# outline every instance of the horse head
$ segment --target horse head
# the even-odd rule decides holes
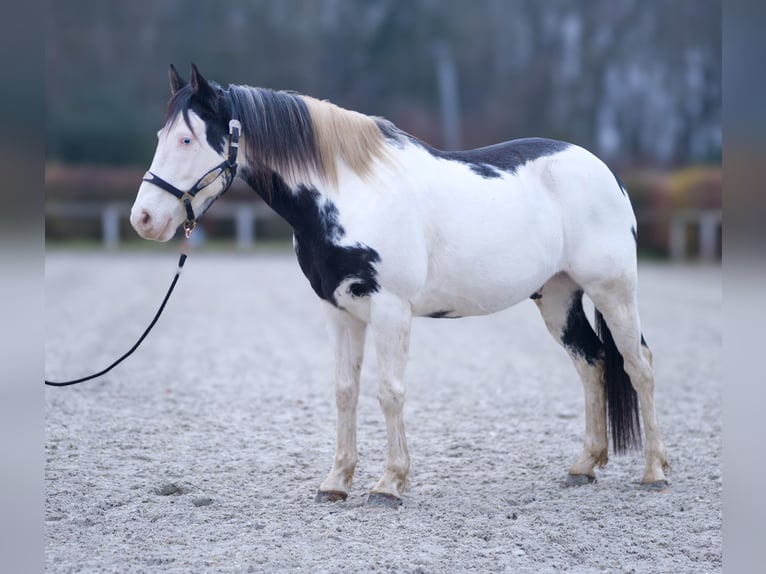
[[[231,119],[231,108],[226,92],[216,84],[206,81],[193,63],[190,83],[182,79],[171,64],[169,73],[171,93],[162,127],[157,134],[158,142],[152,163],[141,184],[131,210],[130,223],[142,238],[164,242],[173,237],[177,228],[183,223],[189,235],[196,221],[209,206],[228,189],[236,172],[236,153],[239,135],[239,123]]]

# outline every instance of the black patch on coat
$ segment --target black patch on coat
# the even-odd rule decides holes
[[[427,317],[432,318],[461,318],[456,315],[452,315],[453,311],[449,310],[441,310],[428,314]]]
[[[582,301],[583,291],[578,290],[573,295],[568,312],[566,323],[562,332],[561,339],[562,344],[574,354],[583,358],[589,364],[594,365],[602,356],[604,347],[588,321],[583,308]]]
[[[378,117],[374,119],[379,130],[388,143],[400,149],[408,142],[414,139],[413,137],[400,129],[391,122],[383,118]]]
[[[530,296],[530,299],[535,300],[541,299],[542,297],[542,293],[539,291],[537,291]]]
[[[478,175],[486,179],[497,178],[502,177],[502,173],[492,166],[488,164],[483,164],[471,163],[473,164],[468,164],[471,170]]]
[[[352,279],[347,292],[356,297],[368,296],[379,290],[375,265],[380,262],[380,255],[371,247],[358,243],[351,245],[339,245],[340,240],[345,236],[345,229],[339,224],[337,207],[330,199],[323,197],[316,188],[300,185],[295,191],[291,190],[282,177],[272,171],[242,169],[241,176],[264,200],[278,214],[292,226],[294,234],[296,253],[301,270],[310,282],[312,288],[319,297],[337,306],[335,292],[342,281]]]
[[[543,138],[523,138],[476,149],[460,151],[447,151],[439,150],[430,146],[421,140],[403,131],[387,120],[380,118],[376,118],[376,123],[382,134],[389,143],[397,147],[402,147],[407,143],[412,143],[424,149],[434,157],[460,162],[466,165],[479,176],[488,179],[502,177],[503,172],[516,174],[519,167],[530,161],[562,152],[569,148],[571,144],[561,141]]]
[[[432,148],[419,140],[410,136],[412,141],[425,149],[434,157],[462,163],[466,165],[479,176],[488,179],[500,177],[505,173],[516,174],[518,169],[530,161],[562,152],[569,148],[571,144],[561,141],[543,138],[527,138],[514,140],[490,146],[464,151],[443,151]]]
[[[635,226],[631,226],[631,232],[634,238],[634,240],[637,244],[637,232]]]

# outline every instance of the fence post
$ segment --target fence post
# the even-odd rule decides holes
[[[105,248],[110,249],[116,249],[119,244],[119,222],[120,212],[118,206],[111,204],[107,204],[102,211],[102,234]]]
[[[676,213],[671,217],[669,242],[671,260],[680,261],[684,259],[686,254],[686,231],[687,223],[685,215]]]
[[[255,223],[254,210],[251,208],[239,207],[236,212],[235,218],[236,234],[236,239],[237,249],[242,250],[247,250],[253,247],[255,232]]]
[[[711,261],[716,258],[717,234],[719,219],[718,214],[714,212],[706,212],[700,215],[699,224],[700,228],[699,243],[699,250],[700,258],[705,261]]]

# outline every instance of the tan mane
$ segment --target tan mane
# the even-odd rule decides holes
[[[353,111],[344,109],[328,101],[321,101],[309,96],[301,96],[309,112],[313,126],[315,144],[319,156],[320,176],[334,186],[338,183],[337,163],[342,160],[354,173],[363,178],[371,176],[374,160],[388,160],[388,146],[375,118]]]

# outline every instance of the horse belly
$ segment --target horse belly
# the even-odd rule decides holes
[[[528,298],[542,286],[555,272],[552,268],[540,267],[532,269],[525,265],[519,268],[509,266],[502,270],[487,271],[484,266],[467,264],[463,267],[464,271],[458,275],[445,273],[438,273],[430,276],[426,284],[412,301],[412,308],[414,316],[459,317],[490,314],[507,308]]]
[[[417,316],[456,317],[494,313],[527,299],[560,269],[563,243],[560,219],[555,208],[539,190],[533,197],[520,190],[504,190],[500,193],[468,198],[461,202],[452,194],[450,203],[443,202],[431,226],[432,232],[429,251],[428,274],[424,285],[412,302],[413,314]]]

